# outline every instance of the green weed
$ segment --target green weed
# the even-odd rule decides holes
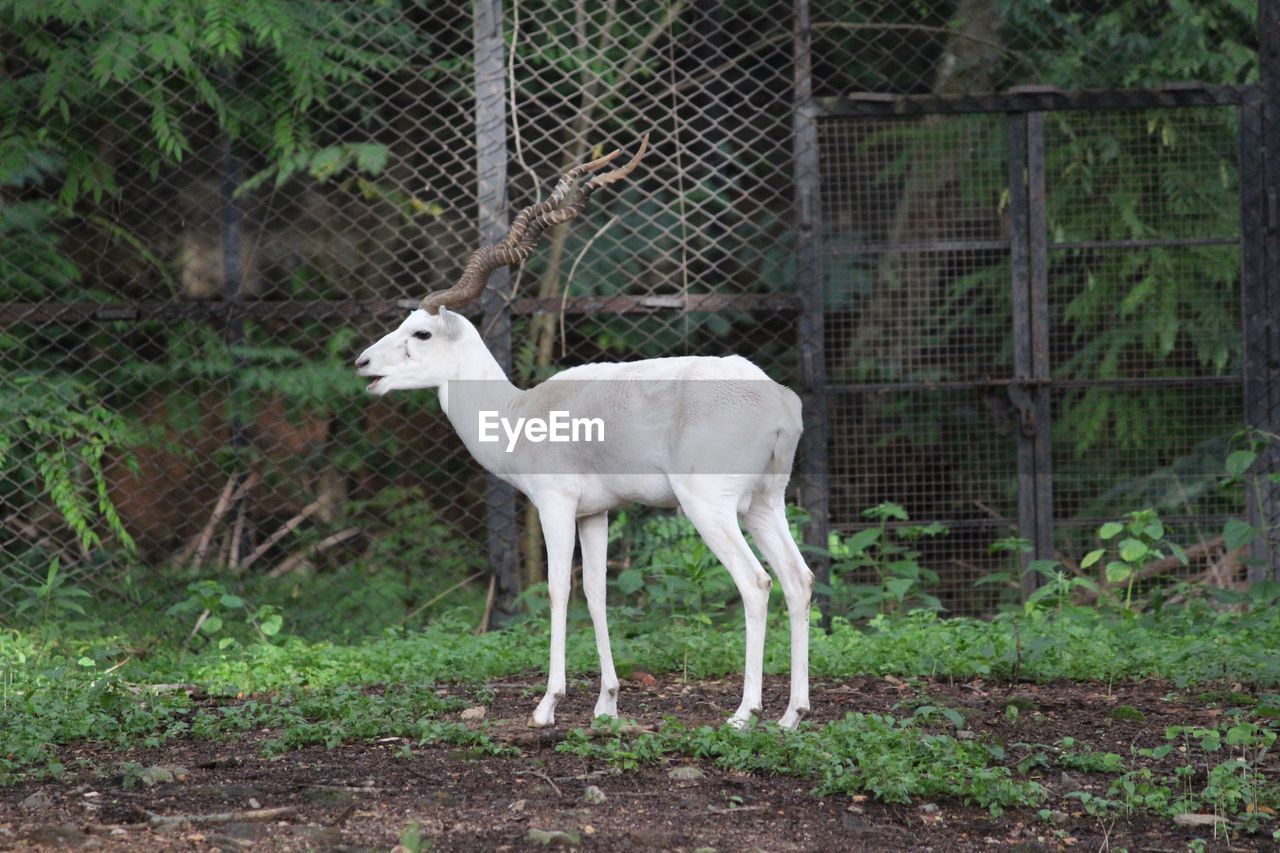
[[[676,756],[709,759],[721,768],[799,777],[815,781],[818,796],[867,792],[889,803],[905,803],[916,797],[954,796],[998,814],[1007,807],[1038,805],[1045,793],[1036,782],[1014,779],[1009,770],[996,763],[1004,757],[1002,747],[926,731],[915,718],[900,719],[890,715],[848,714],[841,720],[790,733],[767,723],[740,731],[729,726],[689,729],[669,719],[659,733],[628,736],[626,727],[616,727],[612,736],[604,738],[576,729],[557,747],[560,751],[629,768]]]

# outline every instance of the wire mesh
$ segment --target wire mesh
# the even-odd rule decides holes
[[[131,558],[101,519],[90,523],[102,543],[79,541],[40,478],[36,444],[0,480],[8,601],[39,579],[55,555],[73,579],[120,592],[122,578],[146,576],[149,591],[170,597],[199,576],[268,577],[304,585],[346,584],[353,622],[392,624],[484,567],[484,480],[427,393],[368,401],[348,368],[351,357],[399,320],[389,305],[450,283],[478,243],[471,6],[349,3],[266,4],[261,17],[154,21],[120,8],[52,22],[13,9],[7,13],[24,37],[6,69],[28,83],[5,108],[39,111],[39,86],[58,70],[35,46],[48,40],[97,64],[77,100],[48,105],[102,179],[57,210],[59,167],[17,178],[5,201],[22,201],[49,231],[47,264],[5,252],[6,354],[36,375],[66,377],[84,405],[119,412],[136,431],[108,452],[100,480],[138,554]],[[619,192],[600,193],[582,220],[552,233],[534,260],[515,274],[514,298],[565,299],[608,295],[783,294],[790,288],[790,3],[754,2],[730,13],[722,4],[510,3],[501,8],[511,207],[540,199],[557,175],[601,146],[633,146],[644,131],[654,138],[643,176]],[[525,384],[582,361],[686,353],[742,353],[785,380],[795,378],[791,321],[775,311],[686,312],[676,309],[570,315],[563,325],[546,311],[516,323],[514,373]],[[83,302],[73,320],[39,315],[47,307]],[[153,309],[174,304],[224,306],[193,316]],[[92,498],[92,475],[79,469],[75,488]],[[336,307],[328,319],[309,319],[312,305]],[[202,30],[195,47],[183,41],[187,22]]]
[[[428,393],[368,400],[348,363],[428,291],[449,284],[480,239],[477,159],[476,86],[500,83],[510,208],[536,202],[567,166],[650,133],[653,149],[629,183],[597,194],[578,221],[555,230],[513,279],[516,309],[512,372],[522,385],[579,362],[667,355],[740,353],[793,387],[806,381],[797,339],[792,2],[766,0],[642,3],[500,2],[503,80],[478,80],[472,5],[272,0],[219,19],[208,9],[153,16],[129,3],[50,15],[6,4],[0,150],[0,348],[19,371],[0,432],[10,443],[0,484],[0,600],[11,605],[44,576],[50,561],[127,607],[149,594],[172,596],[207,574],[348,589],[344,614],[315,614],[315,629],[425,617],[455,583],[483,585],[486,512],[483,479]],[[868,527],[865,508],[895,501],[918,523],[947,522],[951,536],[921,545],[952,611],[984,611],[1000,593],[971,584],[1010,562],[988,544],[1018,531],[1020,408],[1014,403],[1013,264],[1009,143],[1003,114],[818,121],[831,521],[843,535]],[[1148,503],[1185,520],[1188,540],[1239,509],[1238,498],[1215,489],[1216,463],[1239,421],[1243,364],[1237,108],[1230,107],[1052,114],[1046,123],[1045,209],[1056,514],[1062,555],[1073,555],[1096,519]],[[1130,12],[1105,16],[1079,3],[916,3],[813,2],[813,94],[963,95],[1047,82],[1064,87],[1151,85],[1185,76],[1245,77],[1229,68],[1161,64],[1179,32]],[[1123,62],[1081,64],[1091,26],[1124,49]],[[1213,31],[1248,47],[1252,24],[1232,10]],[[693,305],[703,293],[725,297],[710,311]],[[577,301],[620,296],[628,308]]]

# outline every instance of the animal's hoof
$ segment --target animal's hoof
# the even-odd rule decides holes
[[[531,714],[527,721],[527,727],[538,729],[551,728],[554,724],[554,716],[551,717],[544,722],[539,721],[536,714]]]
[[[750,716],[742,717],[735,715],[726,720],[726,724],[735,729],[740,730],[744,729],[750,721]]]
[[[798,709],[794,710],[790,710],[779,720],[778,725],[782,728],[792,730],[798,728],[799,724],[807,713],[808,709]]]

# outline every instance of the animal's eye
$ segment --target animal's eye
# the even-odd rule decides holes
[[[432,334],[430,331],[422,330],[413,334],[413,337],[419,340],[425,341],[431,338]]]

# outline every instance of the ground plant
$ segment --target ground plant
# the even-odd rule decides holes
[[[503,0],[487,34],[474,4],[368,0],[0,0],[0,849],[618,849],[798,849],[1271,850],[1280,840],[1280,583],[1266,496],[1280,485],[1276,428],[1244,429],[1241,403],[1268,357],[1250,335],[1254,238],[1276,204],[1249,161],[1276,121],[1253,97],[1276,89],[1259,60],[1276,0],[951,0],[707,0],[660,3]],[[547,683],[548,590],[533,510],[509,520],[519,591],[499,587],[490,538],[494,493],[450,432],[434,394],[372,404],[350,361],[376,328],[452,276],[496,213],[546,199],[548,177],[651,132],[647,168],[512,271],[495,339],[511,324],[509,371],[522,387],[578,363],[694,354],[748,356],[796,391],[815,364],[826,367],[830,535],[801,548],[821,573],[811,620],[812,712],[791,732],[772,723],[787,705],[788,621],[778,582],[770,592],[762,713],[741,729],[724,725],[742,691],[745,622],[736,586],[686,517],[630,507],[609,515],[608,616],[625,719],[592,718],[599,657],[577,565],[569,611],[567,695],[550,730],[526,727],[531,702]],[[1025,537],[1020,474],[1047,438],[1052,457],[1054,538],[1046,554]],[[805,165],[802,40],[816,100],[858,112],[816,121],[817,163]],[[1016,97],[1107,109],[969,113],[970,96],[1018,89]],[[899,95],[910,108],[963,96],[966,112],[870,117]],[[788,505],[792,537],[805,542],[809,515]],[[1169,86],[1130,108],[1116,91]],[[802,331],[816,300],[825,331],[807,341]],[[815,267],[820,300],[797,287]],[[1034,341],[1010,333],[1028,318]]]

